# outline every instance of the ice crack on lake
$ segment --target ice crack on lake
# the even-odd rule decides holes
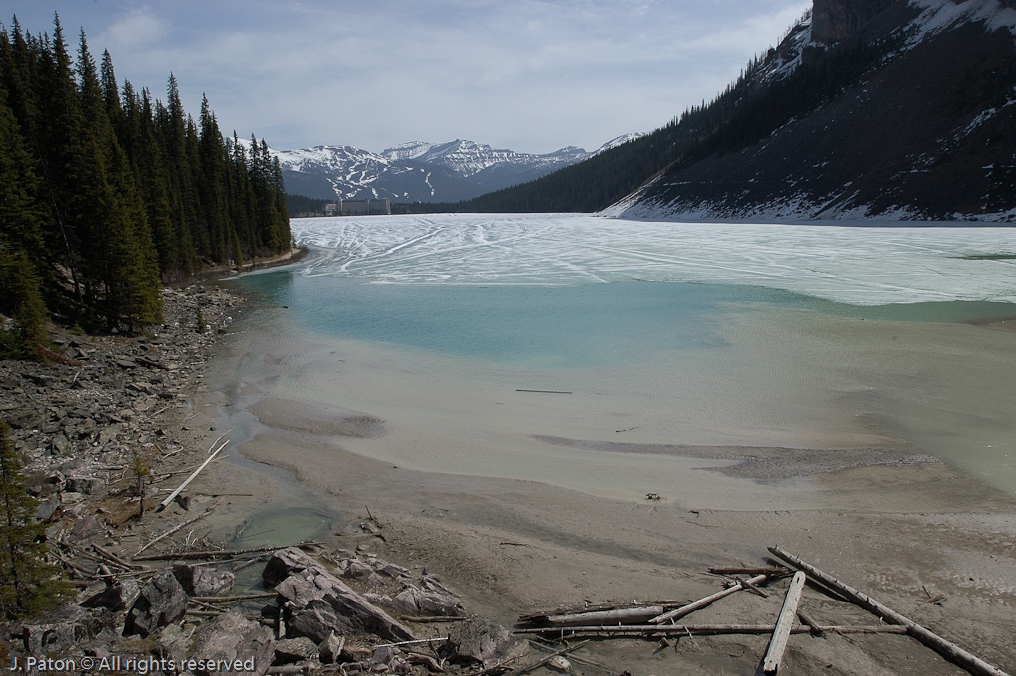
[[[962,300],[1016,302],[1016,261],[989,257],[1016,253],[1016,229],[1000,226],[911,227],[651,222],[561,214],[456,214],[296,219],[291,224],[297,242],[319,248],[323,253],[304,268],[303,274],[357,277],[375,283],[495,285],[573,285],[637,280],[751,285],[781,289],[819,298],[858,305]]]

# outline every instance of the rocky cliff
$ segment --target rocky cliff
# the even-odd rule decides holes
[[[838,42],[852,35],[862,26],[893,4],[894,0],[814,0],[812,37],[816,42],[828,44]]]
[[[801,52],[813,56],[788,75],[784,69],[744,88],[729,119],[700,143],[711,150],[692,149],[655,180],[608,211],[626,216],[649,218],[961,220],[1016,221],[1016,36],[1016,10],[996,0],[895,0],[815,0],[812,40]],[[787,109],[779,116],[768,112],[782,105]]]

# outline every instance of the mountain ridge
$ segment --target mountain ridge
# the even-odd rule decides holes
[[[957,220],[1016,221],[1016,66],[1016,10],[995,0],[970,0],[958,3],[951,0],[891,1],[841,43],[852,41],[857,47],[885,50],[873,66],[803,115],[794,117],[756,142],[706,155],[676,167],[602,213],[630,218],[792,220]],[[804,66],[827,46],[812,42],[802,48]]]
[[[280,160],[288,192],[321,199],[342,199],[387,198],[395,202],[452,202],[471,198],[490,191],[534,180],[563,167],[582,161],[639,134],[628,134],[611,140],[592,153],[572,145],[547,154],[523,153],[460,139],[443,143],[409,141],[375,153],[348,145],[339,146],[323,145],[305,149],[272,151]]]

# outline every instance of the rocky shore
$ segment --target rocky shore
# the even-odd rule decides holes
[[[64,331],[54,335],[62,355],[48,364],[0,363],[0,417],[8,421],[45,521],[51,555],[78,587],[76,602],[41,618],[0,626],[0,656],[25,671],[167,673],[448,673],[493,675],[539,664],[579,674],[750,673],[763,654],[789,578],[775,576],[767,596],[743,592],[695,612],[695,625],[674,625],[675,634],[642,625],[615,628],[610,641],[578,642],[592,612],[648,617],[739,584],[736,577],[705,572],[713,564],[761,565],[767,543],[781,542],[872,590],[891,605],[1010,671],[1015,664],[1011,644],[1013,502],[938,462],[823,467],[817,486],[831,496],[856,495],[858,504],[889,504],[883,494],[903,495],[900,509],[885,513],[864,509],[733,511],[682,508],[673,500],[648,500],[643,504],[604,499],[543,484],[421,472],[350,453],[330,437],[360,439],[362,430],[337,414],[270,396],[244,380],[219,382],[217,373],[255,354],[258,370],[286,361],[250,342],[246,330],[215,346],[234,321],[253,313],[243,299],[220,288],[196,286],[164,291],[166,324],[142,337],[84,337]],[[795,673],[952,675],[957,669],[923,645],[872,624],[872,616],[856,606],[808,589],[801,606],[836,632],[792,638],[787,665]],[[156,508],[205,461],[220,439],[221,409],[247,393],[260,404],[252,412],[264,428],[251,437],[233,440],[228,451],[293,471],[297,481],[250,472],[245,461],[213,462],[164,510]],[[335,518],[321,534],[300,542],[288,517],[265,527],[280,529],[265,540],[226,537],[287,504],[304,506],[309,497]],[[570,605],[567,633],[551,622]],[[507,630],[521,611],[523,629]],[[701,635],[735,629],[748,634]]]
[[[0,655],[24,672],[249,673],[300,673],[305,671],[423,673],[495,667],[527,655],[529,644],[494,622],[468,615],[459,598],[425,570],[416,573],[367,553],[362,555],[309,541],[298,548],[259,547],[229,552],[224,544],[182,529],[210,514],[218,504],[205,500],[191,510],[190,493],[182,493],[170,511],[154,516],[160,501],[205,457],[199,445],[209,431],[189,428],[208,419],[194,410],[203,388],[203,368],[216,341],[245,310],[245,300],[221,287],[197,285],[163,291],[165,323],[142,336],[84,336],[56,328],[52,340],[59,349],[48,363],[6,361],[0,364],[0,416],[13,428],[12,440],[24,464],[30,493],[41,502],[35,518],[48,525],[46,536],[52,562],[60,564],[79,591],[74,602],[37,618],[0,625]],[[252,570],[265,593],[235,593],[233,584],[246,568]],[[370,518],[356,528],[359,535],[383,541],[381,524]],[[435,623],[459,621],[435,640]]]
[[[5,361],[0,366],[0,415],[13,430],[13,442],[23,461],[31,493],[42,502],[37,518],[53,524],[49,533],[55,537],[64,529],[119,527],[127,517],[123,509],[93,508],[93,503],[104,497],[121,497],[128,490],[120,485],[138,458],[140,467],[158,474],[163,458],[185,449],[178,437],[192,404],[191,398],[201,382],[202,369],[217,338],[227,332],[234,315],[243,312],[242,299],[217,287],[194,286],[184,289],[164,289],[163,295],[165,323],[138,337],[80,335],[57,329],[52,340],[64,351],[48,363]]]

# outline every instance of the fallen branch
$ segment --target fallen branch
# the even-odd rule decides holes
[[[824,635],[824,632],[820,625],[809,615],[798,608],[797,614],[802,623],[808,626],[812,630],[811,633],[816,636],[820,637]]]
[[[447,636],[443,637],[439,637],[423,639],[417,639],[377,645],[373,648],[394,647],[398,647],[402,646],[426,644],[436,642],[447,642],[448,638]]]
[[[141,569],[145,566],[132,565],[97,544],[92,543],[92,547],[98,554],[114,564],[127,570],[127,571]]]
[[[275,593],[261,593],[254,594],[224,597],[189,597],[192,600],[208,603],[222,603],[249,600],[275,598],[279,595]]]
[[[653,601],[618,603],[609,603],[587,604],[568,606],[562,606],[549,610],[543,610],[521,615],[518,619],[518,623],[543,623],[549,616],[619,610],[641,607],[654,606],[661,606],[665,609],[675,608],[685,605],[688,601],[664,600],[651,600]]]
[[[771,575],[775,576],[779,575],[788,574],[787,568],[767,567],[712,567],[708,569],[708,573],[723,575]]]
[[[134,561],[152,561],[175,560],[206,559],[221,557],[233,557],[246,554],[273,551],[284,548],[277,546],[265,546],[260,547],[236,550],[208,550],[184,552],[173,554],[160,554],[135,557]],[[303,544],[296,546],[301,548]]]
[[[958,665],[978,676],[1008,676],[1005,672],[933,633],[915,622],[853,588],[826,574],[777,546],[770,546],[769,551],[786,561],[799,570],[806,572],[811,579],[817,580],[857,604],[881,617],[906,628],[907,633]]]
[[[228,440],[220,445],[190,476],[161,503],[157,511],[161,511],[165,509],[210,462],[217,456],[220,451],[228,445]]]
[[[742,583],[739,582],[727,589],[694,602],[661,614],[649,619],[649,622],[654,624],[669,621],[706,606],[719,599],[746,588]],[[764,583],[769,579],[769,575],[761,575],[748,579],[747,583],[754,585]]]
[[[656,605],[612,610],[586,612],[547,616],[543,621],[550,626],[580,626],[596,624],[637,624],[658,616],[665,611],[663,606]]]
[[[763,670],[767,673],[776,673],[782,660],[793,625],[796,612],[802,594],[806,579],[805,573],[799,571],[795,574],[787,593],[766,654],[763,663]]]
[[[547,655],[541,659],[533,663],[509,672],[508,676],[520,676],[536,669],[546,664],[556,657],[563,655],[578,649],[589,643],[589,639],[571,646],[567,646],[564,648]]]
[[[674,624],[658,625],[643,625],[597,626],[551,628],[553,627],[514,629],[513,634],[541,634],[549,636],[612,635],[644,635],[648,636],[679,635],[771,634],[776,628],[776,624],[762,625],[712,624],[696,625],[678,625]],[[907,628],[899,625],[843,626],[823,626],[821,630],[845,634],[908,634]],[[791,628],[790,634],[810,633],[811,629],[805,625]]]
[[[139,549],[132,558],[136,558],[143,551],[156,543],[177,532],[183,528],[205,517],[213,510],[214,508],[207,510],[196,517],[175,526],[150,541]]]

